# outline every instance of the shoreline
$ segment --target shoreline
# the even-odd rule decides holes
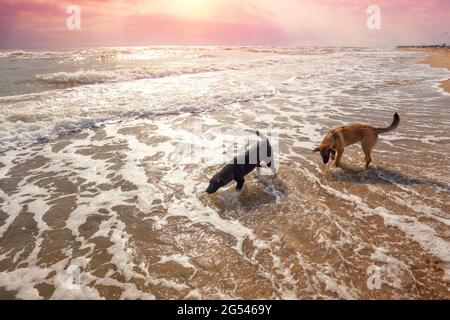
[[[427,52],[432,54],[419,62],[430,65],[428,66],[439,68],[445,68],[450,71],[450,49],[446,48],[401,48],[401,50],[413,51],[418,52]],[[450,78],[441,83],[440,87],[444,89],[448,93],[450,93]]]
[[[312,50],[311,59],[288,54],[281,59],[278,51],[247,54],[213,51],[214,59],[188,60],[192,53],[169,49],[162,53],[169,58],[154,64],[161,70],[172,70],[173,61],[184,59],[187,66],[244,66],[236,69],[146,81],[125,81],[109,85],[89,85],[0,101],[0,120],[5,118],[0,143],[12,148],[0,156],[0,299],[254,299],[447,299],[450,286],[450,240],[448,236],[450,176],[441,174],[449,171],[450,138],[442,134],[448,127],[448,96],[436,88],[448,75],[444,70],[412,65],[426,56],[389,50],[339,49],[352,54],[330,59],[326,56],[315,56],[323,50]],[[405,115],[405,123],[396,131],[383,136],[375,149],[372,167],[364,171],[363,153],[359,146],[346,148],[341,168],[326,167],[320,157],[312,152],[329,129],[347,123],[368,123],[383,127],[391,122],[393,110]],[[212,196],[204,192],[210,180],[234,153],[247,150],[256,138],[241,136],[246,128],[257,128],[269,137],[276,157],[277,175],[273,176],[252,172],[246,176],[242,192],[236,194],[234,181]],[[380,276],[379,289],[368,287],[368,279],[373,279],[373,265]],[[25,63],[19,73],[27,74]],[[14,147],[34,143],[25,149]]]

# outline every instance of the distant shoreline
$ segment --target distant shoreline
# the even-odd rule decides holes
[[[420,52],[428,52],[432,54],[421,61],[423,63],[430,65],[431,67],[446,68],[450,71],[450,47],[398,47],[399,49],[404,50]],[[446,92],[450,93],[450,78],[442,82],[441,86]]]

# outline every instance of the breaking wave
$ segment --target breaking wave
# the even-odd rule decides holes
[[[142,67],[138,68],[109,71],[85,70],[81,70],[74,72],[60,72],[49,74],[42,74],[34,76],[36,79],[51,84],[57,84],[80,85],[102,83],[108,83],[156,78],[160,78],[179,75],[232,70],[238,70],[255,68],[267,66],[279,63],[279,61],[272,59],[262,60],[244,64],[229,64],[225,65],[215,64],[207,66],[192,66],[164,69],[156,67]]]

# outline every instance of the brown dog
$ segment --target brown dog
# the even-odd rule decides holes
[[[331,160],[335,160],[335,166],[338,167],[345,148],[347,146],[360,142],[365,155],[366,169],[367,170],[371,161],[371,152],[378,140],[378,134],[388,132],[394,130],[398,127],[400,120],[399,115],[395,112],[392,124],[386,128],[378,128],[368,125],[357,124],[344,126],[336,128],[327,133],[319,146],[312,152],[320,152],[324,163],[327,164],[331,155]]]

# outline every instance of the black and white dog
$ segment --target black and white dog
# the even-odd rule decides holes
[[[262,162],[266,164],[271,169],[274,174],[276,172],[272,148],[267,137],[266,137],[257,130],[247,129],[247,132],[256,134],[262,139],[250,149],[245,152],[245,153],[235,157],[231,162],[227,164],[217,173],[212,177],[206,190],[207,193],[211,194],[216,192],[220,188],[225,186],[234,179],[237,183],[236,190],[239,192],[243,186],[244,182],[245,182],[244,177],[256,168],[259,170]]]

